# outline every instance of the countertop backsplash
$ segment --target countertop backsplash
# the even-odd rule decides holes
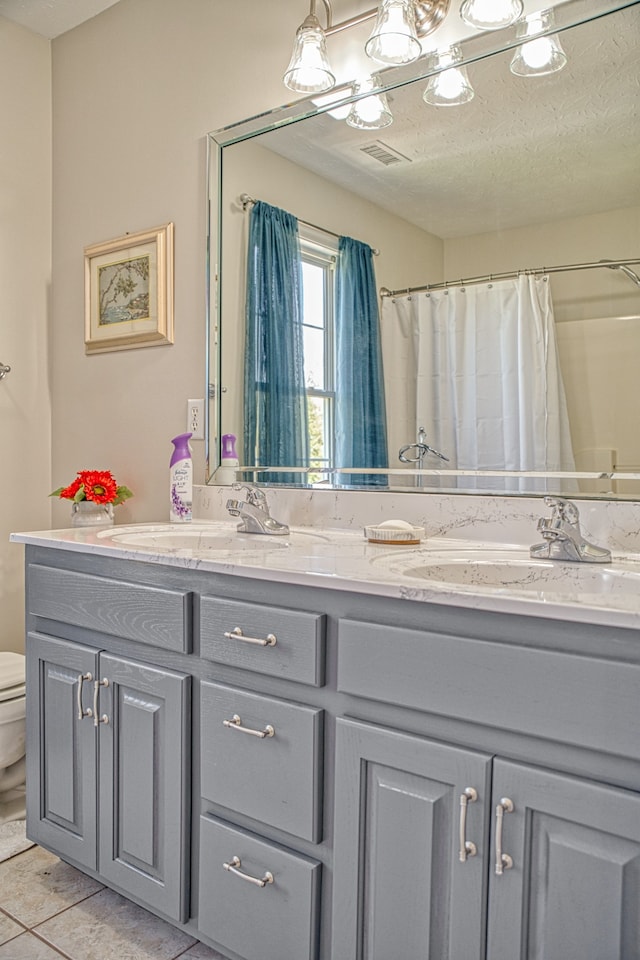
[[[401,519],[424,526],[427,537],[443,537],[517,544],[528,546],[541,540],[536,528],[538,518],[550,513],[542,498],[528,498],[503,496],[373,492],[284,488],[271,487],[266,490],[272,516],[293,526],[338,528],[354,530],[390,519]],[[599,500],[572,498],[579,509],[582,528],[587,538],[616,552],[640,553],[640,502]],[[226,509],[226,499],[239,494],[229,486],[194,486],[194,520],[230,520]]]

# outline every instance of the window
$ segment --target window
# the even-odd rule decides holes
[[[334,460],[334,421],[335,399],[334,348],[334,277],[337,248],[302,235],[300,240],[301,248],[303,289],[303,307],[304,367],[308,412],[308,430],[310,454],[310,466],[332,467]],[[327,475],[318,474],[309,476],[310,482],[316,482]]]

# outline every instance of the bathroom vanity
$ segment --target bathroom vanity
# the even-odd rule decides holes
[[[625,587],[555,594],[516,587],[431,582],[424,569],[439,552],[459,561],[465,549],[452,541],[392,549],[366,544],[360,531],[293,530],[289,538],[235,537],[231,524],[213,524],[172,546],[160,527],[99,532],[82,530],[14,535],[27,545],[28,834],[34,841],[235,960],[511,960],[522,958],[605,960],[640,958],[640,592],[632,587],[640,563],[621,564]],[[478,558],[482,545],[466,545],[467,557]]]

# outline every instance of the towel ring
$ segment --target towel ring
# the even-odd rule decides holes
[[[10,372],[12,367],[1,362],[0,363],[0,380],[4,379]]]

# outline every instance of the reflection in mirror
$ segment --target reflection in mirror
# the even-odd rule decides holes
[[[515,76],[510,70],[515,47],[487,56],[466,64],[476,96],[460,106],[434,107],[424,102],[425,79],[414,81],[387,93],[394,123],[382,131],[358,130],[324,112],[234,143],[227,132],[221,152],[219,325],[211,324],[219,352],[219,399],[212,448],[222,434],[235,433],[242,451],[247,413],[244,399],[245,311],[250,204],[240,199],[243,194],[290,212],[298,219],[304,270],[306,383],[313,465],[335,466],[335,370],[332,297],[341,236],[353,238],[380,252],[374,259],[377,286],[388,291],[381,298],[380,332],[385,391],[389,474],[379,471],[394,489],[486,490],[640,497],[638,479],[611,479],[611,474],[640,474],[637,379],[640,344],[640,157],[637,96],[640,5],[634,4],[561,33],[567,63],[561,71],[543,76]],[[312,478],[344,483],[350,475],[320,474]],[[571,8],[595,6],[575,1],[555,8]],[[459,45],[466,59],[471,40]],[[557,474],[547,481],[532,474]],[[536,363],[543,377],[533,379]]]

